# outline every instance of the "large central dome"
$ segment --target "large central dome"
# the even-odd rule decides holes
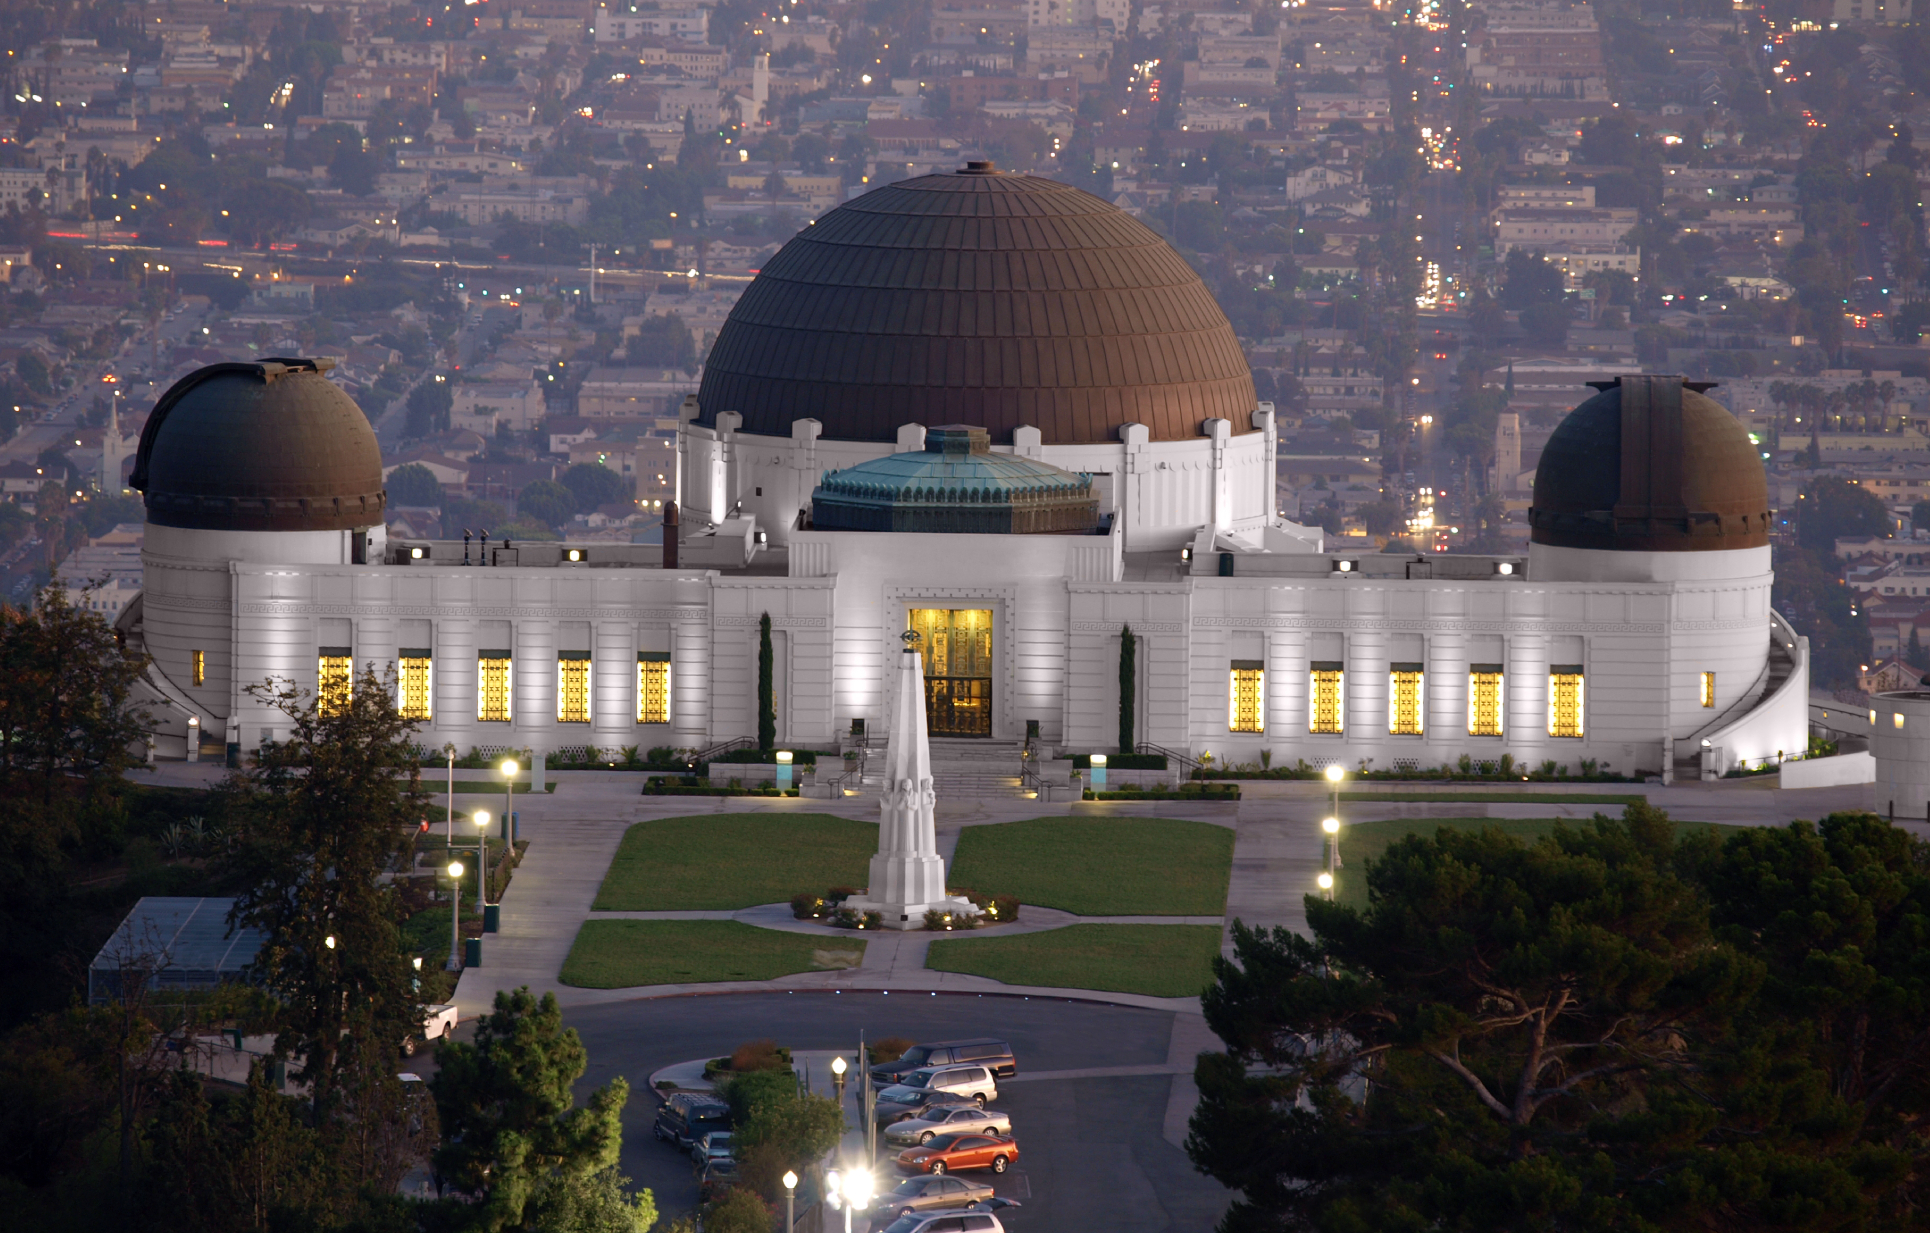
[[[700,390],[701,423],[712,425],[720,412],[741,412],[743,432],[789,437],[794,419],[817,418],[825,438],[891,442],[905,423],[983,426],[1000,443],[1021,425],[1037,427],[1047,444],[1113,442],[1121,424],[1145,423],[1153,440],[1194,439],[1206,419],[1227,418],[1236,434],[1249,431],[1256,401],[1249,367],[1225,314],[1185,260],[1147,226],[1096,196],[1049,179],[995,172],[985,163],[958,173],[929,175],[881,187],[828,213],[785,245],[747,288],[711,348]]]

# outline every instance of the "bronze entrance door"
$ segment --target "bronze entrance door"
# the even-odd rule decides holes
[[[916,647],[923,653],[928,730],[933,737],[989,737],[992,732],[992,611],[974,609],[912,609],[909,614],[909,627],[920,636]]]

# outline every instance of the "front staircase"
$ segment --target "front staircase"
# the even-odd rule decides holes
[[[930,741],[934,789],[939,799],[1027,799],[1035,794],[1023,784],[1021,773],[1023,744],[1016,741],[938,738]],[[865,751],[862,779],[849,785],[869,797],[883,790],[888,749],[886,740],[875,738]]]

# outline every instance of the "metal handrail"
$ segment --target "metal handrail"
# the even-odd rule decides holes
[[[758,747],[754,738],[740,736],[716,744],[696,752],[690,760],[699,764],[708,762],[723,754],[742,748]]]
[[[1134,752],[1142,754],[1164,755],[1170,763],[1177,763],[1184,767],[1188,778],[1201,768],[1201,762],[1183,753],[1148,742],[1142,742],[1135,746]]]

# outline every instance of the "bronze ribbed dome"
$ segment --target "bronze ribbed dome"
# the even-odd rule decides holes
[[[1002,444],[1018,426],[1036,426],[1047,444],[1113,442],[1121,424],[1145,423],[1153,440],[1195,439],[1206,419],[1227,418],[1236,434],[1249,431],[1256,402],[1250,371],[1228,320],[1197,274],[1162,238],[1116,206],[1069,185],[972,164],[965,171],[919,177],[878,188],[828,213],[788,242],[749,285],[723,326],[707,360],[699,394],[700,424],[713,425],[719,412],[741,412],[744,432],[789,437],[794,419],[816,418],[826,438],[891,442],[902,424],[960,423],[983,427]]]
[[[380,449],[374,431],[358,405],[323,375],[333,362],[304,359],[269,359],[257,362],[214,364],[178,380],[160,399],[144,425],[129,484],[144,493],[148,522],[194,529],[285,531],[360,530],[382,524],[385,498]]]
[[[1552,433],[1537,467],[1530,518],[1532,542],[1551,546],[1642,551],[1689,551],[1759,547],[1768,544],[1770,509],[1765,472],[1758,449],[1730,411],[1703,393],[1712,383],[1690,382],[1679,376],[1632,375],[1590,385],[1602,391],[1574,409]]]

